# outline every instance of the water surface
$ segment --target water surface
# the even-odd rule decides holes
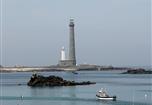
[[[26,85],[27,81],[31,78],[32,72],[25,72],[5,73],[1,73],[1,94],[0,99],[1,105],[151,105],[152,101],[152,87],[151,89],[152,85],[151,79],[152,75],[147,74],[137,75],[126,74],[122,74],[121,75],[119,71],[110,72],[112,71],[79,71],[77,75],[70,72],[44,72],[38,73],[46,76],[53,75],[60,76],[64,78],[64,79],[78,81],[90,81],[95,82],[97,83],[93,85],[79,86],[70,86],[64,87],[66,86],[58,87],[41,87],[33,88]],[[112,95],[116,95],[117,97],[117,101],[98,101],[95,95],[96,93],[100,88],[106,88],[109,94]],[[20,97],[23,96],[22,98]]]

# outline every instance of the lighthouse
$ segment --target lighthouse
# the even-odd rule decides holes
[[[74,20],[72,19],[70,19],[69,28],[69,54],[67,58],[66,59],[65,53],[65,49],[63,46],[61,50],[61,55],[60,53],[61,57],[59,62],[59,66],[65,66],[72,67],[76,66],[76,62],[75,47],[75,38],[74,34],[75,36],[74,32],[74,28],[75,24],[74,26]]]
[[[71,63],[71,65],[76,65],[76,61],[75,52],[75,43],[74,30],[74,19],[70,19],[69,28],[69,59]]]
[[[63,61],[66,60],[65,54],[65,50],[64,45],[61,50],[61,54],[59,55],[61,55],[61,59],[59,60]]]

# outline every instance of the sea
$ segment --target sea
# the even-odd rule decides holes
[[[38,72],[38,74],[46,76],[53,75],[60,76],[67,80],[73,80],[78,82],[87,81],[96,82],[96,84],[79,86],[72,86],[50,87],[31,87],[27,86],[27,82],[29,81],[31,76],[34,72],[19,72],[5,73],[1,73],[0,88],[1,88],[0,99],[0,105],[152,105],[152,75],[150,74],[121,74],[122,71],[77,71],[78,74],[74,74],[71,72]],[[110,101],[98,100],[96,96],[96,93],[102,88],[106,89],[107,93],[112,96],[117,96],[117,100],[115,101]]]

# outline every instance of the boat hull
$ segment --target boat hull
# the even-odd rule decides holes
[[[109,100],[116,101],[116,96],[110,97],[102,97],[98,96],[96,97],[100,100]]]

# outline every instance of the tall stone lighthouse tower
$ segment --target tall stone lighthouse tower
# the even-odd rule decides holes
[[[75,66],[76,65],[76,61],[75,50],[75,44],[74,31],[74,20],[72,19],[70,19],[69,28],[69,56],[68,60],[70,61],[71,66]]]
[[[72,19],[70,19],[69,28],[69,55],[67,59],[66,59],[65,55],[65,51],[63,47],[61,51],[61,58],[59,62],[59,66],[67,67],[71,67],[76,66],[76,60],[75,49],[75,45],[74,30],[74,20]]]

